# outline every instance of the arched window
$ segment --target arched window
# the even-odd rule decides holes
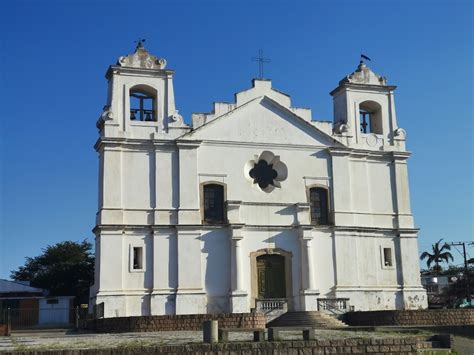
[[[224,186],[219,184],[207,184],[203,186],[203,206],[204,222],[209,223],[225,223],[224,193]]]
[[[140,86],[135,86],[130,91],[130,120],[135,121],[157,121],[156,108],[156,103],[155,105],[156,97],[149,88]]]
[[[311,217],[311,223],[318,225],[329,225],[329,217],[328,194],[328,189],[321,187],[314,187],[309,190],[310,209]]]
[[[359,106],[360,128],[361,133],[368,133],[383,134],[382,120],[381,113],[381,107],[378,103],[371,101],[363,101]]]

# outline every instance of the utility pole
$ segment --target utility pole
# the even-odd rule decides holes
[[[469,273],[468,262],[466,252],[466,242],[453,242],[449,244],[452,246],[462,246],[463,248],[464,268],[464,276],[466,279],[466,283],[467,301],[469,305],[471,302],[470,281],[470,277]],[[473,245],[474,243],[470,242],[472,243],[468,243],[468,245]]]

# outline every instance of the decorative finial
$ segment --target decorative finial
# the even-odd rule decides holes
[[[339,82],[341,84],[348,83],[363,84],[376,85],[380,85],[384,86],[387,85],[387,80],[386,78],[375,73],[366,65],[365,61],[372,61],[369,57],[361,53],[360,58],[360,62],[356,70],[345,78]]]
[[[144,49],[144,42],[147,40],[143,38],[139,38],[136,42],[135,40],[134,43],[137,43],[136,49]]]
[[[152,69],[158,69],[163,70],[166,66],[166,60],[163,58],[159,58],[151,54],[145,49],[144,44],[145,40],[144,38],[140,38],[133,42],[137,44],[134,53],[128,55],[119,57],[117,64],[123,67],[141,68]]]

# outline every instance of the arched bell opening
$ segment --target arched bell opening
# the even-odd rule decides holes
[[[381,105],[373,101],[365,101],[359,104],[360,131],[363,133],[383,134],[382,115],[381,109]]]
[[[146,121],[150,122],[157,121],[157,99],[156,90],[148,86],[144,85],[138,85],[131,88],[129,92],[130,102],[130,121]]]

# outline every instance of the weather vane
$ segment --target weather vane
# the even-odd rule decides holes
[[[365,60],[371,61],[371,59],[367,56],[363,54],[361,54],[360,56],[361,60],[360,58],[360,63],[364,63],[364,59]]]
[[[263,55],[263,51],[261,48],[258,53],[258,57],[252,57],[251,60],[253,61],[257,61],[259,64],[259,78],[262,79],[263,77],[263,67],[264,63],[269,63],[272,61],[268,58],[264,58]]]

